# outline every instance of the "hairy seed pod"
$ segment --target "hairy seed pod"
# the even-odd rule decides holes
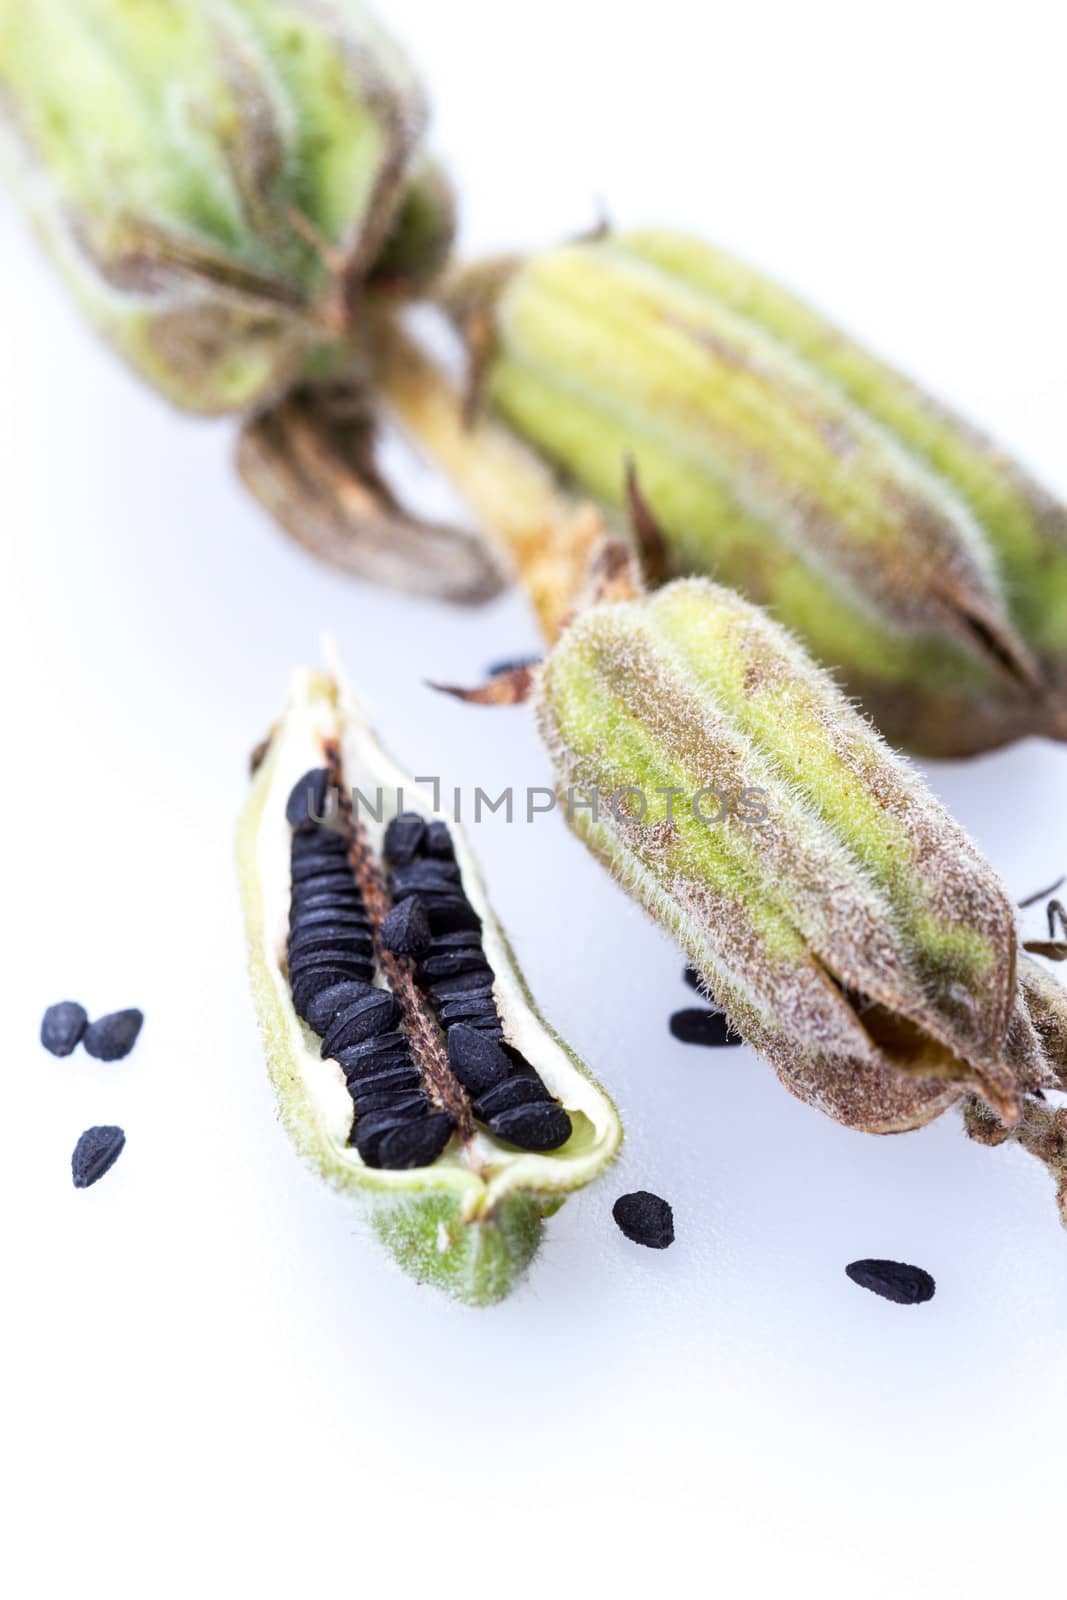
[[[509,430],[610,513],[632,509],[627,467],[630,462],[675,572],[710,575],[771,609],[865,706],[891,741],[925,753],[960,756],[1033,734],[1067,737],[1067,511],[998,448],[773,282],[722,252],[673,232],[638,232],[577,243],[522,261],[492,262],[457,275],[448,294],[450,308],[469,336],[480,392]]]
[[[0,0],[0,149],[50,251],[86,312],[132,366],[179,406],[204,414],[242,410],[280,390],[318,349],[347,335],[356,314],[360,288],[387,240],[396,277],[419,278],[422,253],[436,261],[451,229],[446,190],[421,171],[405,204],[426,119],[422,94],[406,62],[359,0],[158,0],[142,5],[110,0]]]
[[[517,1127],[523,1108],[502,1114],[500,1131],[478,1123],[467,1092],[450,1064],[443,999],[419,991],[411,958],[380,937],[389,916],[386,864],[391,840],[399,850],[440,848],[439,834],[412,780],[392,765],[336,677],[310,672],[299,675],[283,714],[259,760],[239,832],[238,855],[249,945],[249,968],[270,1070],[284,1123],[304,1157],[330,1182],[362,1199],[378,1235],[404,1270],[471,1305],[501,1300],[519,1280],[539,1246],[543,1222],[572,1191],[598,1177],[618,1150],[622,1132],[613,1105],[538,1013],[490,907],[468,845],[457,826],[447,830],[458,876],[441,908],[426,902],[430,934],[448,936],[453,902],[475,927],[486,966],[495,1035],[538,1075],[546,1099],[534,1109],[537,1128]],[[373,988],[366,988],[364,956],[327,955],[338,970],[286,967],[290,927],[321,909],[344,914],[342,934],[362,918],[374,931]],[[315,775],[325,768],[337,787],[341,844],[303,845],[299,799],[320,794]],[[353,879],[306,899],[291,866],[308,851],[328,858],[338,853],[353,866]],[[478,1054],[464,1032],[450,1046],[465,1073]],[[368,1021],[367,997],[378,995],[389,1015]],[[358,790],[368,801],[356,810],[344,796]],[[527,1136],[527,1149],[504,1136],[510,1131]],[[413,811],[430,826],[411,827]],[[387,1006],[386,983],[398,1004]]]
[[[1052,1002],[1031,961],[1019,962],[1014,910],[991,867],[927,790],[919,773],[895,753],[783,629],[735,593],[701,578],[673,581],[654,594],[592,606],[577,615],[548,656],[535,690],[538,716],[571,825],[633,895],[679,942],[733,1027],[769,1060],[791,1091],[847,1125],[875,1133],[900,1132],[924,1124],[962,1097],[975,1097],[1005,1131],[1019,1124],[1025,1101],[1056,1080]]]

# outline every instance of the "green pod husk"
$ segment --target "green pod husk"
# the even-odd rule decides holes
[[[1064,1068],[1046,981],[1032,962],[1019,963],[1015,912],[993,870],[926,788],[919,772],[898,757],[784,630],[733,592],[702,579],[676,580],[656,593],[589,606],[566,628],[536,677],[536,708],[571,825],[625,887],[680,943],[715,1001],[794,1093],[848,1126],[879,1133],[907,1131],[974,1096],[1004,1131],[1019,1125],[1024,1109]]]
[[[618,1115],[608,1098],[536,1009],[504,934],[492,912],[475,862],[458,825],[449,823],[465,893],[482,918],[483,947],[493,969],[495,997],[507,1040],[518,1048],[570,1114],[574,1132],[565,1147],[547,1154],[525,1152],[500,1142],[479,1126],[466,1143],[457,1137],[434,1165],[405,1172],[368,1168],[348,1141],[354,1115],[340,1066],[320,1056],[320,1040],[300,1021],[293,1006],[284,965],[290,886],[287,796],[300,775],[321,763],[326,741],[336,741],[342,753],[346,784],[382,801],[380,821],[363,813],[371,848],[379,853],[385,828],[398,809],[431,812],[411,780],[386,757],[355,703],[333,675],[309,671],[298,675],[284,713],[257,758],[251,791],[238,831],[238,863],[248,939],[250,977],[271,1076],[283,1122],[302,1156],[332,1184],[360,1201],[372,1227],[397,1263],[410,1275],[473,1307],[502,1300],[520,1281],[540,1245],[544,1223],[573,1191],[594,1180],[614,1158],[622,1138]]]
[[[201,414],[242,411],[280,391],[320,349],[347,338],[357,317],[363,282],[389,237],[409,277],[417,275],[420,250],[440,259],[438,231],[452,233],[445,190],[415,168],[427,115],[421,90],[400,51],[358,0],[35,0],[0,0],[0,151],[45,243],[88,317],[136,370],[177,405]],[[404,207],[412,179],[417,192]]]
[[[627,462],[633,461],[644,499],[661,529],[677,572],[708,574],[772,610],[863,704],[892,742],[932,755],[964,755],[1032,734],[1067,737],[1067,511],[1001,450],[778,285],[723,252],[679,233],[643,231],[580,242],[527,259],[492,262],[458,273],[447,292],[447,304],[470,336],[483,398],[512,432],[612,513],[628,511]]]

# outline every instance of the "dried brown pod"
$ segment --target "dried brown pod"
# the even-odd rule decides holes
[[[407,592],[458,603],[479,603],[493,598],[511,579],[507,559],[476,531],[421,518],[404,510],[376,465],[376,422],[366,392],[355,379],[299,386],[244,424],[238,447],[238,467],[245,484],[273,518],[310,554],[352,575]]]

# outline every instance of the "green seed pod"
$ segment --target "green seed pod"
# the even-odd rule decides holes
[[[964,1095],[978,1096],[1008,1128],[1018,1123],[1023,1101],[1056,1078],[1046,1047],[1048,997],[1031,991],[1033,963],[1018,967],[1015,913],[993,871],[926,788],[918,772],[896,755],[782,628],[734,593],[702,579],[674,580],[655,594],[591,606],[576,617],[547,657],[535,692],[540,727],[552,756],[571,825],[637,900],[676,937],[733,1026],[768,1059],[790,1090],[850,1127],[892,1133],[922,1125]]]
[[[539,1247],[543,1220],[611,1163],[622,1133],[614,1106],[537,1012],[503,933],[488,905],[476,864],[459,829],[450,823],[430,834],[419,820],[432,815],[413,784],[385,755],[350,698],[331,676],[310,672],[298,676],[283,716],[257,755],[252,791],[239,828],[238,857],[248,936],[251,982],[282,1119],[302,1155],[331,1183],[361,1198],[376,1232],[403,1269],[470,1305],[498,1302],[514,1287]],[[391,989],[401,1017],[390,1037],[389,1064],[406,1051],[400,1075],[420,1073],[434,1119],[451,1116],[454,1130],[443,1152],[427,1163],[392,1170],[379,1154],[373,1165],[349,1141],[370,1125],[361,1109],[353,1124],[353,1098],[345,1080],[368,1043],[346,1052],[336,1024],[297,1006],[296,952],[324,922],[320,905],[335,905],[339,881],[364,909],[341,914],[341,932],[359,946],[362,915],[373,934],[373,979],[362,985],[388,1009]],[[417,950],[422,909],[403,899],[409,918],[399,935],[387,932],[384,858],[390,849],[389,823],[403,812],[407,826],[434,843],[435,854],[414,869],[461,889],[429,893],[427,918],[465,907],[462,927],[478,929],[477,950],[461,949],[459,966],[486,963],[491,968],[492,1006],[503,1043],[486,1045],[492,1062],[521,1063],[519,1101],[537,1100],[571,1129],[552,1149],[517,1146],[484,1125],[491,1111],[454,1059],[456,1026],[447,1027],[433,1007],[471,1012],[487,1003],[462,985],[459,996],[430,1003],[423,988],[430,963],[415,967],[396,949]],[[309,928],[293,937],[298,894],[307,907],[307,881],[294,853],[292,798],[316,768],[331,772],[349,876],[337,865],[313,886]],[[361,1105],[380,1111],[380,1095]],[[480,1044],[470,1023],[465,1038]],[[355,807],[344,797],[359,792]],[[399,878],[389,880],[399,897]]]
[[[345,336],[355,317],[360,289],[401,208],[425,123],[423,96],[403,57],[357,0],[35,0],[0,0],[0,150],[48,248],[87,314],[134,368],[179,406],[202,414],[243,410],[281,389],[319,347]],[[417,245],[436,250],[424,202],[410,202],[421,220]],[[403,229],[405,267],[414,274],[410,224]],[[447,228],[440,201],[433,216]]]
[[[967,754],[1035,733],[1067,738],[1067,512],[997,448],[780,287],[720,251],[675,233],[639,232],[571,245],[525,261],[495,262],[459,275],[447,294],[450,308],[469,333],[483,395],[510,429],[609,511],[627,508],[626,463],[635,463],[644,497],[667,542],[675,571],[711,575],[773,611],[866,707],[890,740],[933,755]]]

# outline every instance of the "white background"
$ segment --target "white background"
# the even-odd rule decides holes
[[[476,830],[492,893],[545,1010],[618,1097],[630,1135],[621,1166],[554,1220],[528,1286],[491,1313],[457,1310],[393,1272],[350,1208],[303,1171],[276,1122],[246,989],[230,844],[249,750],[280,706],[289,673],[332,627],[400,762],[469,785],[545,783],[547,766],[524,712],[480,715],[431,697],[424,677],[474,678],[493,657],[537,647],[533,622],[517,596],[473,616],[370,591],[313,565],[270,528],[233,482],[230,426],[177,419],[126,375],[82,328],[11,210],[0,208],[0,513],[4,537],[4,1085],[3,1440],[15,1478],[3,1551],[14,1595],[95,1594],[578,1593],[592,1584],[634,1594],[982,1595],[1062,1582],[1067,1250],[1047,1176],[1021,1153],[973,1147],[952,1120],[897,1141],[847,1134],[791,1099],[751,1053],[686,1050],[667,1036],[668,1012],[687,1001],[678,956],[556,822]],[[1063,47],[1052,4],[610,4],[595,0],[393,0],[388,12],[436,86],[436,144],[464,184],[467,247],[545,242],[589,224],[602,201],[619,222],[689,224],[771,269],[985,424],[1067,494]],[[929,775],[1020,896],[1067,868],[1067,752],[1036,744]],[[43,1006],[69,995],[98,1012],[138,1004],[148,1015],[140,1045],[124,1064],[52,1060],[36,1042]],[[900,1310],[850,1286],[843,1265],[868,1253],[919,1262],[939,1280],[932,1305]],[[678,1242],[662,1255],[628,1245],[609,1218],[615,1196],[645,1184],[674,1201]],[[109,1178],[87,1193],[70,1187],[69,1152],[84,1126],[113,1120],[127,1128],[128,1148]]]

